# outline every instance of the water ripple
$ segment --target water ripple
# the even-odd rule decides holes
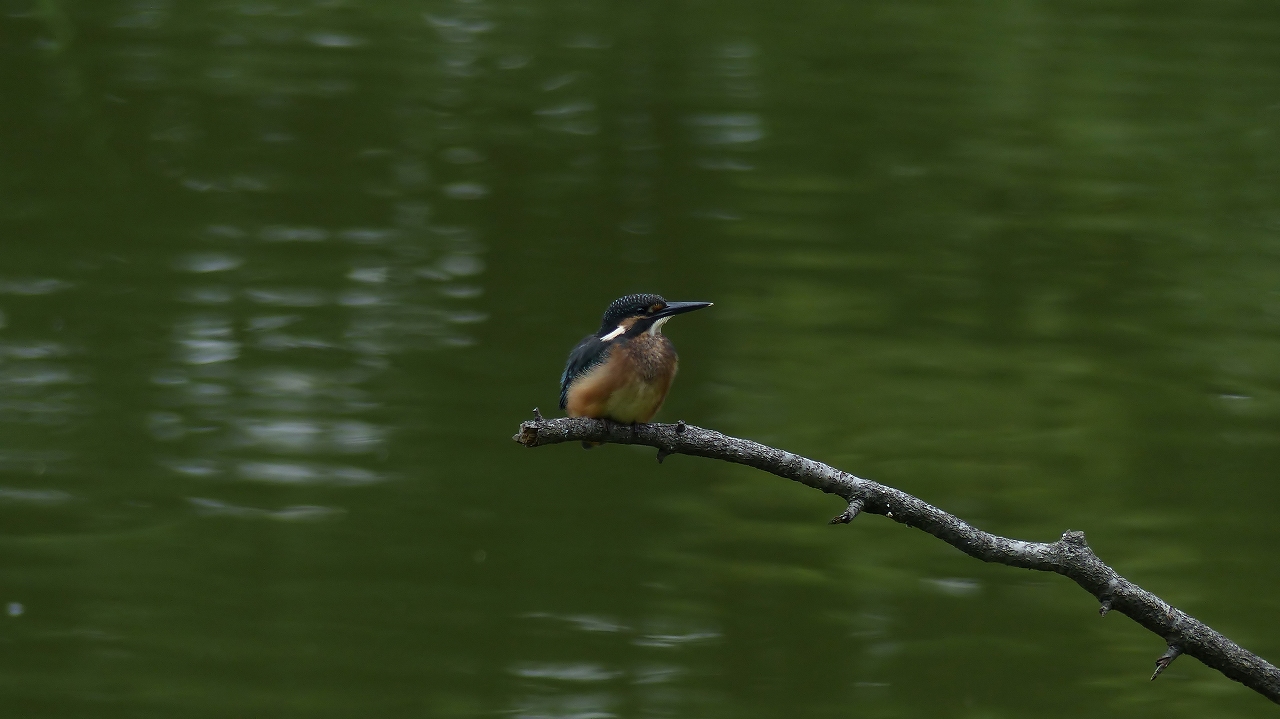
[[[219,500],[199,497],[187,497],[188,502],[195,508],[197,513],[206,516],[224,516],[253,519],[257,518],[281,521],[316,521],[336,518],[346,513],[344,509],[315,505],[291,505],[278,510],[271,510],[254,507],[240,506]]]
[[[46,295],[66,290],[72,287],[74,283],[54,278],[41,278],[37,279],[24,279],[0,280],[0,294],[27,295]]]
[[[603,669],[599,664],[587,663],[524,663],[511,668],[511,673],[524,678],[551,679],[562,681],[583,682],[593,682],[606,681],[621,676],[623,672]]]

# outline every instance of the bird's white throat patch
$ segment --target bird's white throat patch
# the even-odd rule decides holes
[[[661,334],[661,328],[671,317],[663,317],[655,321],[646,331],[647,334],[654,335]],[[620,325],[617,328],[601,338],[601,341],[609,341],[618,337],[626,333],[629,328],[628,326]]]

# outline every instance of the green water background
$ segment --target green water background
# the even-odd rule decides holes
[[[682,372],[662,414],[789,449],[901,488],[992,532],[1044,542],[1077,528],[1115,569],[1272,661],[1280,659],[1280,484],[1280,6],[1258,2],[703,2],[236,0],[3,0],[0,4],[0,609],[0,714],[16,717],[1024,717],[1235,717],[1272,715],[1266,700],[1186,657],[1148,683],[1161,641],[1059,577],[985,565],[878,516],[830,528],[839,501],[746,468],[619,447],[521,449],[508,439],[533,407],[554,408],[563,358],[615,296],[640,290],[717,304],[666,326],[682,355]]]

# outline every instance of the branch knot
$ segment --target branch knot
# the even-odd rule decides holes
[[[1068,530],[1062,534],[1060,540],[1064,545],[1073,549],[1088,548],[1084,532],[1076,530]]]
[[[864,505],[864,501],[858,497],[850,500],[846,510],[829,521],[829,524],[846,524],[851,522],[863,509]]]
[[[1150,678],[1150,681],[1154,681],[1175,659],[1183,653],[1183,649],[1178,645],[1170,643],[1168,648],[1156,661],[1156,667],[1154,672]]]
[[[517,442],[527,447],[537,447],[540,423],[538,419],[521,423],[519,432],[512,438]]]

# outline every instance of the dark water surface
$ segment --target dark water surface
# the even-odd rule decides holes
[[[1280,659],[1280,376],[1280,6],[1258,2],[698,2],[239,0],[0,0],[0,609],[0,714],[16,717],[1270,717],[1267,701],[1186,657],[1148,683],[1162,641],[1120,615],[1099,619],[1093,599],[1063,578],[982,564],[925,535],[873,516],[830,528],[839,501],[746,468],[622,447],[521,449],[508,439],[534,406],[554,407],[562,359],[616,295],[643,290],[717,305],[668,324],[684,369],[662,414],[798,451],[911,492],[991,531],[1041,541],[1078,528],[1116,569],[1273,661]]]

